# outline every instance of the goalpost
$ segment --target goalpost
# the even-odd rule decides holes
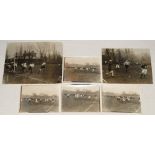
[[[14,56],[14,74],[16,70],[16,65],[15,67],[16,63],[15,65],[16,61],[15,59],[16,59]]]

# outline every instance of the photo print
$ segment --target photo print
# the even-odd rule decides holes
[[[100,112],[100,89],[99,85],[74,85],[64,84],[62,88],[62,112]]]
[[[105,48],[107,49],[102,49],[102,69],[103,79],[103,83],[115,83],[134,84],[151,84],[153,83],[152,76],[152,70],[151,61],[150,50],[148,49],[143,49],[123,48],[117,49],[115,48],[111,49],[109,48]]]
[[[65,57],[64,60],[64,82],[86,82],[97,83],[101,81],[100,66],[100,59],[97,57]]]
[[[20,112],[35,113],[44,113],[55,112],[59,112],[59,101],[60,85],[52,84],[54,85],[23,85],[21,88],[21,99],[20,108]]]
[[[6,55],[5,62],[4,70],[3,83],[10,84],[33,84],[44,83],[42,84],[51,83],[60,83],[62,80],[62,43],[58,42],[14,42],[12,43],[8,43],[6,51]]]
[[[108,84],[110,85],[103,85],[102,88],[102,112],[112,112],[129,113],[140,113],[141,111],[141,106],[140,97],[139,88],[135,85],[117,85],[113,84],[113,85]]]

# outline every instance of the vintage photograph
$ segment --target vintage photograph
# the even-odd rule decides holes
[[[152,73],[151,58],[149,49],[136,49],[130,48],[112,49],[108,48],[106,49],[102,49],[102,69],[103,79],[103,83],[118,83],[145,84],[153,84]]]
[[[6,51],[6,55],[5,62],[4,70],[3,83],[10,84],[27,84],[48,83],[60,83],[62,80],[62,43],[58,42],[15,42],[11,43],[8,43]]]
[[[70,85],[64,84],[62,88],[62,112],[100,112],[100,89],[99,85]]]
[[[97,82],[97,83],[101,81],[100,66],[100,59],[97,57],[65,57],[64,60],[64,82],[95,82],[93,83]]]
[[[103,85],[102,88],[102,112],[112,112],[129,113],[140,113],[141,111],[141,105],[139,89],[136,85]]]
[[[20,112],[37,113],[42,113],[55,112],[59,112],[59,101],[60,85],[52,84],[54,85],[25,85],[21,87],[21,99],[20,108]]]

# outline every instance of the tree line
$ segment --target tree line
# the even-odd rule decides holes
[[[130,49],[103,49],[102,54],[102,61],[103,59],[102,63],[104,63],[106,61],[112,60],[114,64],[115,63],[122,63],[127,60],[128,60],[132,63],[144,63],[144,62],[148,64],[150,63],[150,57],[148,53],[146,52],[145,54],[141,55],[136,55],[134,51]]]

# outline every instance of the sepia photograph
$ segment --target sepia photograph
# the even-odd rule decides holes
[[[129,113],[140,113],[141,111],[141,106],[140,95],[138,87],[137,87],[133,85],[103,85],[102,88],[102,112],[112,112]]]
[[[59,97],[60,89],[59,85],[54,84],[52,85],[25,85],[21,87],[21,95],[20,112],[35,113],[42,113],[55,112],[59,112]]]
[[[100,89],[99,85],[74,85],[64,84],[62,88],[62,112],[100,112]]]
[[[11,43],[8,43],[6,50],[6,54],[5,61],[4,70],[3,83],[8,84],[32,84],[45,83],[43,84],[50,83],[60,83],[62,80],[62,43],[58,42],[15,42]]]
[[[153,83],[152,72],[151,60],[150,51],[149,49],[144,49],[122,48],[118,49],[114,48],[113,49],[107,48],[106,49],[102,49],[102,69],[103,79],[103,83],[124,83],[135,84],[151,84]]]
[[[97,57],[65,57],[64,60],[64,82],[92,82],[97,83],[101,81],[100,66],[100,59]]]

